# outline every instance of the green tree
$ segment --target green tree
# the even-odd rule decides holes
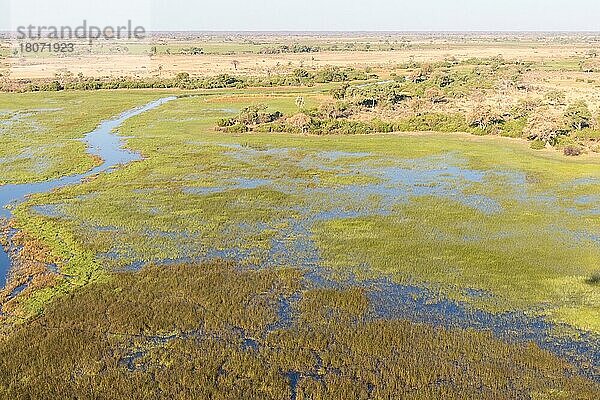
[[[580,130],[587,128],[591,126],[592,118],[593,117],[586,102],[582,100],[579,100],[568,107],[565,113],[565,118],[567,118],[567,122],[569,127],[573,129]]]

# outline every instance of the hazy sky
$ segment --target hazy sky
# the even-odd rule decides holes
[[[79,25],[84,18],[93,25],[118,25],[130,19],[136,24],[143,25],[149,30],[368,30],[419,31],[442,30],[447,31],[490,30],[555,30],[600,31],[600,0],[410,0],[299,0],[293,1],[275,0],[55,0],[0,0],[0,29],[13,29],[21,25]]]

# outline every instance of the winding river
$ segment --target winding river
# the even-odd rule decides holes
[[[12,184],[0,186],[0,218],[11,218],[11,208],[22,202],[30,195],[48,192],[52,190],[70,185],[81,183],[83,179],[101,173],[110,171],[118,167],[140,159],[142,155],[124,148],[122,139],[114,131],[129,119],[156,108],[168,102],[176,99],[176,97],[165,97],[142,106],[128,111],[112,119],[104,121],[93,131],[86,134],[83,140],[86,144],[88,154],[99,157],[103,160],[102,164],[82,174],[71,175],[48,181],[22,184]],[[10,268],[10,259],[5,249],[0,246],[0,287],[4,287]]]

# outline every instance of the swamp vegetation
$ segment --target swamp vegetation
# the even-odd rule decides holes
[[[369,303],[361,288],[337,289],[302,288],[302,273],[292,269],[240,271],[227,263],[146,267],[141,272],[116,274],[109,282],[92,284],[77,292],[55,301],[42,316],[16,330],[0,348],[0,395],[16,399],[57,397],[117,399],[128,398],[186,399],[190,398],[241,399],[345,399],[392,398],[399,394],[408,399],[440,398],[455,399],[535,398],[544,399],[593,399],[600,389],[596,383],[574,376],[573,367],[532,345],[504,343],[486,333],[443,329],[401,321],[372,320],[369,316]],[[293,316],[286,325],[277,325],[284,317],[280,303],[293,300],[289,312]]]

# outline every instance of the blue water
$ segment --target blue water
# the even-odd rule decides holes
[[[108,172],[119,166],[141,159],[141,155],[123,148],[122,138],[115,134],[115,130],[129,119],[156,108],[177,97],[167,97],[149,103],[143,106],[127,111],[115,118],[103,122],[93,131],[89,133],[82,139],[87,145],[88,154],[99,157],[103,160],[102,164],[82,174],[72,175],[49,181],[23,184],[12,184],[0,186],[0,218],[10,219],[11,215],[11,208],[25,200],[27,196],[47,192],[70,185],[81,183],[83,179],[104,172]],[[4,286],[10,266],[10,260],[4,249],[0,245],[0,285]]]
[[[7,275],[10,262],[8,255],[0,245],[0,274],[5,277]],[[4,285],[6,281],[2,281],[2,285]]]

